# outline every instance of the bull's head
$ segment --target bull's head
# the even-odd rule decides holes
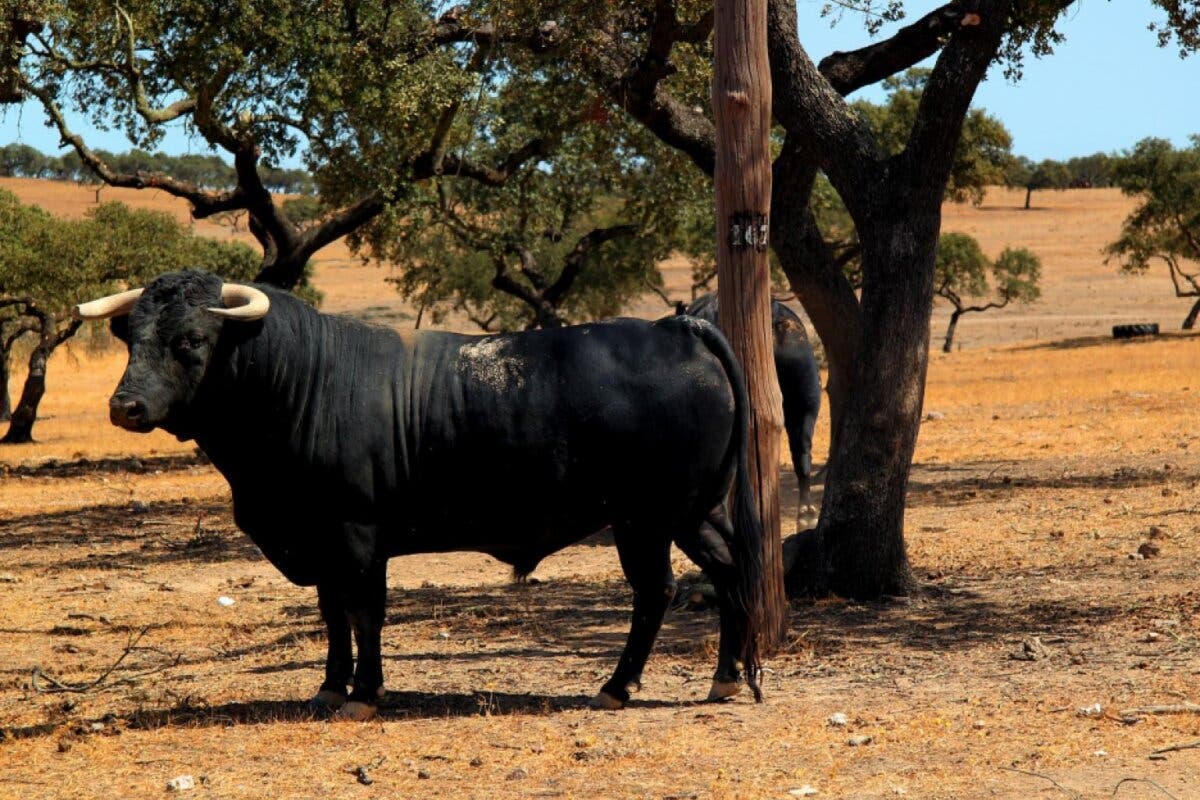
[[[75,313],[80,319],[111,319],[112,332],[129,346],[129,363],[109,403],[111,423],[130,431],[147,432],[160,426],[182,437],[187,431],[187,411],[204,377],[225,321],[246,322],[261,319],[269,311],[269,298],[263,291],[249,286],[225,283],[218,277],[209,273],[189,271],[164,274],[145,287],[109,296],[76,306]]]

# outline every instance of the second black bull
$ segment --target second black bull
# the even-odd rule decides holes
[[[797,510],[797,531],[813,527],[817,513],[811,497],[813,432],[820,408],[822,390],[818,365],[801,319],[779,300],[772,300],[772,325],[774,336],[774,359],[783,402],[784,422],[799,489],[799,500]],[[698,298],[680,312],[718,325],[718,301],[713,293]]]
[[[673,541],[714,580],[720,613],[720,646],[710,700],[728,697],[746,677],[757,697],[755,630],[762,536],[746,476],[747,397],[741,372],[723,336],[705,321],[680,316],[653,323],[629,320],[482,338],[432,331],[405,335],[317,312],[288,294],[270,289],[228,284],[205,272],[164,274],[146,287],[84,304],[77,309],[82,318],[112,318],[113,332],[129,345],[129,363],[109,405],[113,423],[138,433],[161,428],[184,440],[193,438],[231,485],[235,522],[292,582],[317,586],[319,608],[330,637],[325,678],[315,700],[354,720],[372,716],[383,685],[381,654],[388,558],[396,555],[463,550],[486,552],[527,574],[543,557],[611,525],[620,562],[633,590],[633,619],[627,643],[612,676],[594,699],[598,707],[619,708],[637,686],[675,587],[668,552]],[[725,501],[735,480],[733,520],[725,512]]]

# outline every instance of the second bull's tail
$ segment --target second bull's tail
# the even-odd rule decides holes
[[[747,682],[756,700],[761,702],[762,697],[758,682],[761,671],[758,649],[758,627],[763,600],[762,526],[749,476],[748,458],[750,406],[743,371],[727,341],[715,326],[702,320],[692,318],[693,330],[723,366],[734,395],[734,429],[727,460],[734,468],[734,483],[731,495],[732,541],[727,542],[734,560],[735,585],[732,590],[739,644]]]

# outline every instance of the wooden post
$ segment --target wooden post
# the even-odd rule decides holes
[[[767,45],[767,0],[716,0],[713,96],[717,143],[715,173],[719,322],[745,372],[751,406],[749,460],[764,531],[764,579],[761,630],[763,652],[769,653],[782,643],[787,621],[778,494],[782,407],[774,364],[768,248],[771,175],[769,138],[771,119],[771,84]]]

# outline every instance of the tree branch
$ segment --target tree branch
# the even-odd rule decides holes
[[[81,137],[70,129],[61,110],[49,91],[22,78],[21,87],[40,101],[52,123],[58,131],[63,144],[72,146],[83,162],[99,179],[110,186],[140,189],[155,188],[189,201],[193,207],[193,217],[199,219],[205,218],[224,211],[247,208],[247,201],[240,187],[230,191],[208,191],[190,182],[176,179],[163,173],[138,171],[131,173],[120,173],[113,170],[100,156],[89,148]]]
[[[629,223],[605,228],[597,228],[582,236],[564,260],[564,267],[558,279],[542,293],[543,300],[556,309],[577,278],[589,254],[604,243],[613,239],[637,234],[638,227]]]
[[[773,112],[776,119],[789,133],[804,143],[804,148],[835,185],[852,214],[856,209],[858,198],[872,182],[870,166],[880,161],[878,150],[867,123],[856,114],[813,63],[799,41],[795,0],[768,0],[769,49],[774,97]]]
[[[818,69],[838,93],[846,95],[858,89],[882,80],[912,66],[938,51],[945,42],[945,37],[954,30],[962,18],[964,8],[955,0],[928,13],[913,23],[902,28],[888,39],[851,51],[832,53],[819,62]]]

